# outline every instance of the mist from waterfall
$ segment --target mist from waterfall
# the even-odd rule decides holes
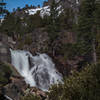
[[[62,82],[62,75],[56,70],[55,65],[52,61],[52,59],[46,54],[38,54],[35,56],[33,56],[30,52],[21,50],[10,50],[11,52],[12,65],[16,68],[19,73],[24,77],[27,84],[30,84],[30,86],[33,86],[43,90],[46,91],[48,90],[51,84],[57,84],[58,82]]]

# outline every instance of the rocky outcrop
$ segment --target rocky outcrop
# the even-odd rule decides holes
[[[13,81],[11,83],[6,85],[3,90],[4,90],[4,92],[6,95],[14,100],[20,100],[20,98],[24,96],[25,97],[31,94],[31,95],[36,96],[41,98],[41,100],[46,100],[44,99],[48,97],[47,96],[46,93],[41,90],[37,89],[39,88],[32,87],[28,87],[30,86],[26,84],[23,78],[19,77],[21,78],[14,77],[11,77],[11,81]]]
[[[21,77],[11,77],[11,83],[10,83],[5,86],[4,87],[4,93],[8,96],[14,100],[20,100],[20,98],[23,94],[24,96],[24,92],[27,87],[27,86],[23,78]]]
[[[47,97],[47,96],[46,92],[40,90],[34,87],[30,88],[27,88],[24,92],[24,96],[28,96],[30,94],[41,98],[41,100],[45,100]]]
[[[49,39],[48,34],[45,30],[44,32],[44,29],[40,28],[39,29],[35,29],[32,33],[27,34],[24,36],[19,40],[17,40],[17,42],[15,46],[15,49],[21,49],[29,51],[33,54],[35,54],[37,52],[41,53],[46,52],[47,48],[48,50],[48,45]]]
[[[5,63],[0,62],[0,94],[7,94],[5,93],[4,92],[4,88],[3,87],[8,84],[13,83],[13,79],[14,78],[17,78],[21,80],[21,78],[22,78],[16,70],[11,64]],[[13,77],[13,78],[12,78],[12,77]]]
[[[0,62],[6,62],[11,63],[10,50],[10,48],[13,48],[13,45],[16,43],[12,40],[13,39],[7,36],[8,35],[2,34],[0,33]]]
[[[73,13],[74,18],[74,22],[77,23],[78,19],[78,16],[80,4],[81,0],[54,0],[57,2],[61,1],[60,2],[60,5],[62,5],[63,9],[71,9]],[[49,5],[51,5],[53,0],[48,0]]]
[[[3,62],[11,62],[10,58],[10,54],[9,47],[5,44],[2,42],[0,42],[0,61]]]

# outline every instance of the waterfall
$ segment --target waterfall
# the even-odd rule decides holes
[[[25,79],[26,83],[30,85],[30,86],[34,86],[45,91],[47,91],[49,89],[50,85],[55,84],[59,83],[57,82],[62,82],[62,75],[56,70],[55,65],[52,61],[52,59],[46,54],[38,54],[35,56],[33,56],[30,52],[21,50],[10,50],[11,52],[11,58],[12,64],[17,70]]]

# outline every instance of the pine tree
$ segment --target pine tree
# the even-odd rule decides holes
[[[74,19],[74,13],[72,9],[73,8],[66,8],[64,9],[63,7],[63,11],[60,16],[60,23],[62,28],[65,29],[72,29],[73,27],[74,24],[75,26]]]
[[[94,14],[95,20],[95,30],[97,34],[96,35],[96,41],[97,45],[96,48],[97,56],[97,60],[99,60],[100,62],[100,1],[98,0],[96,2],[96,9]]]
[[[80,12],[78,24],[78,43],[80,46],[80,50],[78,51],[83,50],[82,52],[84,52],[84,55],[83,55],[87,60],[88,62],[94,59],[93,56],[92,57],[94,51],[92,51],[96,48],[94,46],[95,44],[95,35],[96,35],[94,31],[94,18],[95,4],[95,0],[83,0],[80,7],[81,7],[80,10]],[[83,45],[84,43],[84,47]]]
[[[60,9],[59,8],[60,1],[58,2],[55,1],[57,0],[52,0],[50,7],[50,15],[48,19],[47,17],[48,22],[47,20],[48,26],[47,27],[49,39],[50,39],[49,46],[50,48],[49,49],[54,57],[55,54],[57,45],[56,39],[57,40],[58,39],[60,28],[60,23],[59,16],[60,18],[59,13]]]
[[[58,35],[57,32],[58,32],[60,27],[58,26],[60,25],[59,20],[59,11],[58,6],[59,8],[59,2],[57,2],[54,0],[53,0],[51,4],[50,11],[49,24],[48,31],[50,32],[49,36],[51,40],[54,40],[57,36]]]
[[[5,8],[6,8],[6,2],[5,4],[4,0],[0,0],[0,17],[4,17],[5,13],[7,12]]]

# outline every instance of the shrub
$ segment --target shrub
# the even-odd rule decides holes
[[[81,72],[75,72],[73,71],[72,75],[68,78],[64,80],[64,84],[61,84],[52,86],[51,90],[50,88],[50,93],[48,95],[48,99],[51,100],[100,100],[100,91],[99,93],[100,89],[100,64],[96,64],[98,65],[91,65],[87,67]]]
[[[25,39],[24,43],[28,45],[30,45],[32,42],[32,37],[31,36],[27,36]]]
[[[22,41],[18,44],[17,48],[19,49],[23,49],[24,45],[24,42]]]
[[[10,69],[9,65],[5,64],[0,62],[0,85],[2,85],[2,86],[8,83],[10,79],[10,77],[12,73],[11,69]]]
[[[29,94],[26,96],[21,97],[21,100],[41,100],[40,97],[35,96],[31,94]]]

